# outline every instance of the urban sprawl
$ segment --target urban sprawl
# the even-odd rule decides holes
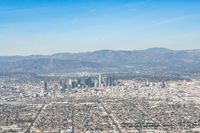
[[[200,80],[198,79],[171,81],[165,81],[131,80],[124,80],[116,79],[112,75],[106,74],[95,74],[91,76],[74,77],[58,79],[51,76],[44,78],[40,78],[36,80],[27,77],[27,80],[21,80],[11,76],[0,76],[0,133],[84,133],[166,133],[180,133],[184,132],[189,133],[193,132],[195,133],[200,132]]]

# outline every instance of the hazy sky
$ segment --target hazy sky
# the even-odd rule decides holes
[[[152,47],[164,47],[174,49],[200,49],[200,0],[0,0],[0,55],[18,55],[41,54],[49,54],[61,52],[75,52],[90,51],[102,49],[127,50],[144,49]]]

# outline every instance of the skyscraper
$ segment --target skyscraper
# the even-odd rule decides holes
[[[43,85],[43,89],[41,91],[41,96],[47,96],[48,92],[48,88],[47,83],[46,81],[42,81]]]
[[[97,88],[99,87],[99,83],[98,79],[95,79],[94,82],[94,87]]]
[[[113,79],[114,78],[110,77],[108,79],[108,86],[113,86]]]
[[[64,92],[66,92],[67,88],[67,86],[65,82],[63,81],[60,82],[61,90],[62,94]]]
[[[47,92],[48,90],[47,82],[45,80],[44,82],[44,92]]]
[[[99,87],[102,87],[102,76],[103,75],[99,74]]]
[[[106,88],[108,85],[108,78],[109,77],[105,76],[102,78],[103,84]]]
[[[92,79],[93,78],[89,77],[85,79],[85,83],[88,87],[92,87]]]

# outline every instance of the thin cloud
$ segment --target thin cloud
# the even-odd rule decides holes
[[[156,26],[168,24],[177,22],[185,20],[194,19],[192,18],[200,17],[200,14],[191,14],[193,15],[188,15],[180,16],[172,18],[167,19],[159,22],[154,23],[152,26]]]
[[[183,21],[185,21],[196,18],[200,17],[200,14],[191,14],[189,15],[178,16],[176,17],[170,18],[158,21],[155,21],[149,24],[147,24],[141,28],[139,29],[142,30],[146,30],[147,29],[156,27],[166,25],[175,23]]]

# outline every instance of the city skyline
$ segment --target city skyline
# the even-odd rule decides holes
[[[80,0],[57,0],[52,1],[46,0],[42,1],[36,0],[24,0],[20,1],[14,0],[8,1],[0,0],[0,47],[1,45],[0,55],[28,55],[43,54],[48,55],[56,53],[65,52],[75,53],[80,52],[92,51],[104,49],[119,50],[139,50],[154,47],[162,47],[176,50],[185,49],[200,49],[199,43],[200,27],[200,10],[199,8],[200,2],[193,0],[171,1],[157,0],[125,0],[115,0],[105,1],[107,0],[96,1],[88,0],[84,1]]]
[[[0,122],[0,133],[122,133],[174,133],[200,133],[200,21],[200,1],[196,0],[0,0]]]

